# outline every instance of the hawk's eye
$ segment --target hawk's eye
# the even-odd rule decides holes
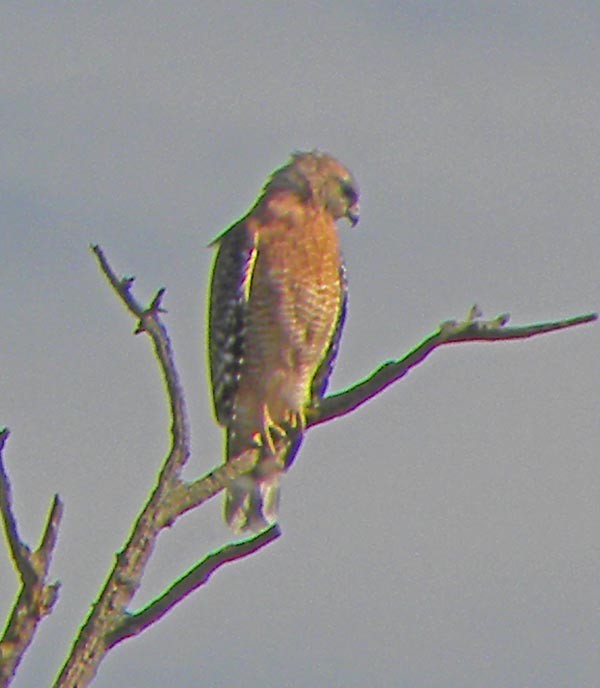
[[[358,198],[358,194],[351,182],[342,179],[340,181],[341,189],[343,194],[348,200],[351,205],[357,202]]]

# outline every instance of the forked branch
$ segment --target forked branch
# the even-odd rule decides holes
[[[131,294],[133,277],[118,279],[99,246],[92,246],[93,251],[105,276],[126,307],[138,322],[135,333],[146,332],[152,341],[168,397],[171,420],[171,441],[154,489],[135,522],[128,541],[118,555],[100,594],[74,642],[68,657],[54,685],[61,688],[84,688],[92,681],[100,664],[112,646],[137,632],[162,618],[166,611],[206,581],[211,572],[225,563],[245,557],[278,537],[279,531],[275,529],[251,539],[235,548],[228,546],[212,555],[204,565],[197,565],[202,575],[189,574],[167,594],[164,602],[134,615],[128,611],[131,602],[140,585],[145,568],[154,549],[160,532],[175,520],[162,518],[163,505],[171,501],[171,496],[182,483],[180,476],[190,453],[189,432],[184,398],[167,332],[160,318],[164,289],[160,290],[146,309]],[[248,451],[238,457],[236,461],[207,477],[208,495],[212,496],[223,489],[232,478],[252,468],[257,458],[255,451]]]
[[[51,612],[58,597],[59,582],[47,583],[48,573],[56,542],[63,511],[62,503],[56,494],[53,499],[38,548],[33,552],[19,536],[16,519],[13,511],[10,481],[4,466],[3,450],[9,434],[6,428],[0,431],[0,509],[6,538],[12,560],[20,580],[21,586],[8,619],[0,641],[0,686],[8,686],[13,679],[18,666],[31,643],[40,621]]]

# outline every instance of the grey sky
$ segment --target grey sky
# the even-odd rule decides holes
[[[204,351],[205,292],[212,255],[206,243],[250,206],[267,174],[295,149],[319,147],[339,157],[354,172],[362,191],[362,220],[356,229],[340,226],[350,279],[350,314],[332,387],[348,385],[391,356],[400,355],[446,318],[463,316],[474,301],[490,316],[508,310],[517,324],[599,309],[600,201],[600,8],[597,2],[551,2],[229,3],[3,3],[0,9],[0,195],[0,282],[4,320],[0,338],[0,423],[13,431],[5,454],[23,534],[33,545],[52,493],[59,491],[67,507],[53,572],[63,585],[57,610],[43,625],[14,686],[48,685],[152,482],[167,443],[166,408],[147,340],[130,336],[134,326],[103,281],[87,248],[100,242],[116,270],[136,275],[140,299],[166,285],[169,327],[187,394],[195,443],[189,477],[211,468],[221,456],[221,434],[211,417]],[[282,490],[282,538],[257,556],[225,570],[152,630],[114,650],[96,678],[98,688],[174,686],[476,688],[597,686],[600,673],[600,549],[599,374],[597,325],[516,344],[462,345],[442,351],[368,407],[311,433]],[[148,600],[201,556],[229,539],[217,500],[164,534],[138,601]],[[5,615],[17,586],[7,557],[0,549],[0,612]]]

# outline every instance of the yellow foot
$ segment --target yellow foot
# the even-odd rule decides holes
[[[276,441],[286,439],[289,433],[289,429],[292,428],[303,434],[306,428],[307,423],[305,411],[289,411],[282,425],[273,420],[266,405],[262,407],[261,432],[256,432],[253,436],[253,440],[257,447],[266,447],[272,455],[276,455]]]
[[[274,422],[270,415],[268,408],[265,404],[262,409],[262,432],[255,435],[258,435],[260,439],[260,446],[266,446],[272,455],[276,454],[274,435],[281,439],[285,438],[287,435],[284,428]]]

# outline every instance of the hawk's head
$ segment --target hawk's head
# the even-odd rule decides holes
[[[350,171],[331,155],[316,150],[308,152],[295,152],[288,163],[274,172],[265,188],[265,192],[283,190],[296,193],[302,202],[316,202],[330,213],[334,220],[346,217],[354,227],[359,219],[359,194],[357,185]]]

